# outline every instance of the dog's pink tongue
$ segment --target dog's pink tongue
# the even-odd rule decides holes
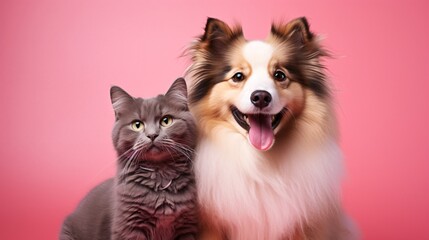
[[[268,115],[262,115],[256,114],[258,115],[249,115],[250,130],[249,131],[249,139],[252,145],[256,148],[263,151],[267,150],[272,146],[274,139],[274,134],[271,125],[271,117]]]

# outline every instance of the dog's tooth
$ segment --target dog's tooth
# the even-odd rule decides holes
[[[243,117],[246,122],[246,123],[250,125],[250,123],[247,115],[243,115]]]

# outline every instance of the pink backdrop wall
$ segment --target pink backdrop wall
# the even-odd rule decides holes
[[[241,22],[248,39],[263,38],[268,34],[272,20],[289,19],[307,15],[313,31],[326,37],[325,44],[334,54],[336,58],[327,61],[334,86],[347,171],[344,183],[343,199],[346,209],[359,225],[364,239],[423,239],[429,235],[429,109],[428,105],[429,75],[429,18],[427,1],[325,1],[278,1],[270,0],[254,2],[225,0],[208,2],[200,0],[164,1],[24,1],[0,1],[0,128],[0,239],[56,239],[63,219],[91,187],[114,174],[115,156],[110,138],[113,116],[108,92],[112,84],[120,85],[134,95],[149,97],[165,91],[172,81],[183,74],[188,62],[179,56],[193,38],[201,33],[207,16],[217,17],[230,23]]]

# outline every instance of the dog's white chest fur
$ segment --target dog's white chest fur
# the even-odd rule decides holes
[[[199,198],[201,205],[210,212],[215,214],[232,239],[280,239],[292,234],[295,229],[312,218],[323,215],[323,211],[328,209],[331,202],[336,202],[335,198],[338,194],[338,181],[341,174],[341,153],[335,141],[328,141],[325,146],[312,150],[279,153],[282,159],[267,159],[260,153],[252,148],[240,134],[226,130],[217,129],[217,140],[202,139],[198,148],[195,163]]]

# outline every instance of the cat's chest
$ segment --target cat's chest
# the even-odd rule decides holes
[[[135,214],[142,215],[148,215],[159,218],[164,218],[168,222],[170,218],[169,217],[180,213],[182,207],[178,198],[177,194],[170,192],[165,189],[155,191],[140,185],[130,185],[125,186],[119,186],[117,191],[118,195],[117,197],[118,205],[122,206],[123,209],[135,209],[134,216]]]
[[[178,225],[177,219],[184,213],[191,210],[180,203],[175,196],[165,191],[152,192],[145,188],[140,188],[135,185],[134,187],[129,186],[124,186],[118,187],[116,203],[114,214],[115,224],[119,232],[125,233],[127,237],[124,239],[140,239],[140,237],[145,237],[141,239],[174,239],[175,230]]]
[[[152,173],[150,174],[136,174],[132,176],[128,176],[123,182],[117,185],[117,199],[120,205],[127,205],[136,209],[142,215],[151,215],[155,217],[164,218],[166,222],[170,221],[169,216],[179,215],[181,212],[185,211],[189,204],[195,201],[196,195],[195,185],[192,178],[179,175],[172,177],[161,177]]]

